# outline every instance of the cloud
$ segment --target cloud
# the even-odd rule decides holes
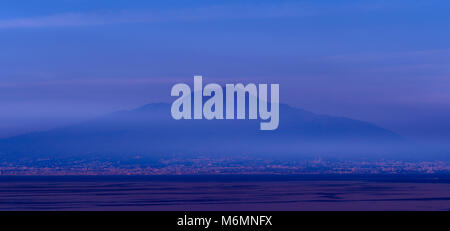
[[[118,20],[108,14],[100,14],[92,13],[88,14],[84,13],[66,13],[64,14],[58,14],[54,15],[37,17],[33,18],[20,18],[16,19],[0,20],[0,29],[21,28],[29,28],[52,27],[59,27],[78,26],[82,26],[101,25],[115,22],[119,22],[124,19]]]
[[[73,79],[63,80],[59,79],[51,80],[41,80],[21,82],[21,81],[0,82],[0,88],[12,88],[16,87],[20,88],[27,87],[41,87],[64,86],[96,86],[115,85],[119,86],[128,85],[156,84],[165,84],[186,81],[187,78],[173,77],[159,77],[157,78],[111,78],[83,79]]]
[[[138,11],[132,12],[128,11],[81,13],[68,13],[26,18],[17,18],[0,20],[0,29],[25,28],[60,27],[93,26],[123,23],[146,23],[190,21],[221,20],[246,19],[272,18],[279,17],[294,17],[311,15],[311,11],[306,9],[299,4],[291,3],[287,4],[268,5],[266,4],[256,5],[233,5],[213,6],[197,8],[187,8],[168,11],[157,11],[153,12],[149,11]]]
[[[333,3],[325,4],[317,4],[312,1],[299,2],[265,3],[215,5],[192,8],[182,8],[163,11],[148,10],[136,11],[113,11],[91,12],[71,12],[34,17],[14,18],[0,20],[0,29],[25,28],[62,27],[87,26],[93,26],[123,23],[146,23],[169,22],[183,22],[196,21],[219,20],[252,19],[277,18],[284,17],[303,17],[317,15],[332,14],[336,13],[346,15],[355,13],[364,14],[394,9],[417,8],[421,8],[433,4],[432,1],[413,4],[406,4],[410,1],[403,0],[395,1],[376,0],[369,2],[343,2],[337,1]]]

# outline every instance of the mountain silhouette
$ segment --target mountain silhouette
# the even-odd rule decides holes
[[[280,104],[280,121],[278,129],[271,131],[263,131],[259,129],[260,120],[175,120],[171,117],[170,110],[171,105],[163,103],[154,103],[132,110],[115,112],[102,117],[66,127],[41,132],[37,132],[0,140],[0,155],[2,159],[11,160],[47,158],[55,160],[60,159],[73,159],[104,158],[112,160],[126,160],[136,156],[151,160],[172,156],[180,156],[189,157],[199,155],[222,156],[231,157],[237,155],[245,155],[275,159],[280,158],[334,157],[338,158],[357,157],[377,157],[389,155],[399,155],[398,147],[402,146],[405,141],[399,135],[370,123],[346,118],[315,114],[301,109],[297,109],[284,104]]]

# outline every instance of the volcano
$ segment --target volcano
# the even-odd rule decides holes
[[[120,111],[74,125],[47,131],[32,133],[0,140],[0,155],[3,160],[35,159],[44,158],[55,160],[72,159],[105,158],[112,160],[127,160],[134,156],[138,156],[150,160],[166,157],[171,155],[187,157],[202,155],[231,157],[244,155],[276,159],[292,159],[316,157],[350,158],[359,157],[365,158],[391,156],[400,155],[405,142],[403,138],[390,131],[367,122],[347,118],[316,114],[305,110],[294,108],[284,104],[280,104],[280,122],[277,130],[269,131],[263,131],[259,129],[259,120],[174,120],[170,113],[170,104],[160,103],[154,103],[132,110]]]

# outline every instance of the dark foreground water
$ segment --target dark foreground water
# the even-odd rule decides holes
[[[146,177],[142,176],[72,177],[11,177],[1,176],[0,181],[0,210],[450,210],[450,176],[289,176],[156,176]]]

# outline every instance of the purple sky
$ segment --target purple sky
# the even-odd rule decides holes
[[[234,83],[241,82],[255,82],[280,83],[281,102],[322,114],[342,116],[369,121],[408,137],[438,140],[450,137],[450,21],[450,4],[446,1],[408,1],[404,0],[382,1],[322,1],[318,4],[311,1],[199,1],[194,4],[186,1],[171,2],[129,1],[29,1],[28,5],[6,0],[0,4],[0,137],[65,125],[122,109],[130,109],[151,102],[171,102],[170,87],[177,82],[192,83],[194,74],[203,75],[206,82]]]

